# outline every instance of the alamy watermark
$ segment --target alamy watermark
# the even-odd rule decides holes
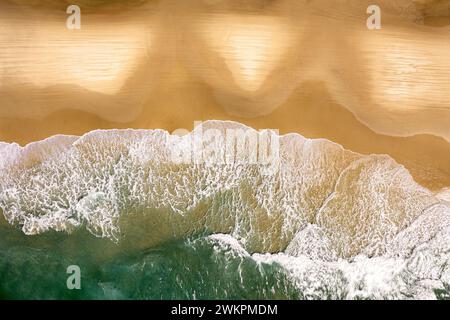
[[[67,278],[66,283],[66,285],[69,290],[75,290],[73,289],[80,290],[81,288],[81,270],[79,266],[77,265],[71,265],[67,267],[66,273],[71,275]]]
[[[191,133],[186,129],[178,129],[173,132],[170,154],[170,159],[173,163],[180,164],[230,165],[256,165],[266,174],[270,174],[276,171],[280,162],[280,140],[279,131],[274,129],[257,131],[251,128],[243,127],[230,127],[224,128],[204,127],[200,121],[196,121],[194,125],[194,129]]]
[[[70,15],[67,19],[66,21],[66,25],[67,29],[72,30],[77,30],[81,29],[81,10],[79,6],[77,5],[71,5],[67,7],[66,12],[66,13]]]
[[[370,30],[379,30],[382,28],[381,23],[381,8],[377,5],[370,5],[367,9],[367,14],[370,14],[366,22],[367,28]]]
[[[72,30],[77,30],[81,29],[81,10],[79,6],[74,4],[72,4],[67,7],[66,12],[69,16],[66,21],[66,25],[67,29]],[[375,4],[371,4],[367,9],[365,13],[370,14],[366,22],[366,25],[369,30],[380,30],[382,26],[381,25],[381,7]]]
[[[66,25],[67,29],[72,30],[81,30],[81,9],[77,4],[72,4],[67,7],[66,12],[69,16],[66,21]],[[371,15],[367,18],[366,25],[369,30],[381,30],[381,7],[375,4],[370,4],[372,5],[368,6],[366,12]]]

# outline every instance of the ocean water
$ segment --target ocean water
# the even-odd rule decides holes
[[[296,134],[281,136],[266,132],[256,132],[238,123],[209,120],[181,138],[161,130],[120,130],[94,131],[81,137],[57,136],[24,147],[0,142],[0,206],[4,217],[0,221],[0,298],[51,299],[407,299],[449,299],[450,273],[450,206],[447,189],[436,193],[419,186],[405,168],[386,155],[362,155],[351,152],[328,140],[310,140]],[[249,162],[246,153],[252,146],[225,145],[220,139],[199,140],[204,159],[196,158],[198,144],[191,148],[193,139],[210,130],[224,135],[230,129],[256,133],[257,137],[268,136],[277,155],[268,162]],[[75,264],[81,268],[81,290],[68,290],[66,268]],[[186,162],[175,161],[174,150],[189,155],[193,156]],[[223,149],[230,146],[236,157],[227,159]],[[266,145],[258,145],[259,156],[269,150]]]

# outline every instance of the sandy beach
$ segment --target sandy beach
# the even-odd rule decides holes
[[[313,300],[450,300],[450,0],[303,0],[0,0],[0,300],[152,300],[151,313],[156,312],[158,300],[173,300],[178,307],[169,317],[187,313],[180,306],[202,305],[201,301],[230,301],[233,315],[270,315],[260,308],[273,305],[282,316],[286,311],[280,301]],[[214,314],[205,306],[198,316]],[[166,316],[171,304],[163,303]]]

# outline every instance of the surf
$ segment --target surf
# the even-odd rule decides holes
[[[224,259],[217,268],[237,268],[227,294],[216,287],[210,294],[215,297],[236,297],[247,276],[254,280],[267,272],[280,281],[272,296],[262,287],[265,297],[275,297],[279,294],[287,298],[358,298],[405,297],[405,292],[416,297],[431,297],[436,290],[445,290],[450,280],[448,265],[450,242],[450,209],[445,190],[436,194],[416,183],[405,168],[386,155],[364,155],[352,152],[330,141],[322,139],[310,140],[298,134],[271,137],[279,139],[278,164],[268,171],[265,163],[238,161],[221,161],[181,162],[173,161],[173,150],[190,147],[190,139],[212,129],[225,134],[229,129],[250,130],[256,135],[264,134],[238,123],[226,121],[207,121],[185,136],[173,135],[163,130],[97,130],[80,137],[56,136],[21,147],[16,144],[0,143],[0,207],[7,222],[6,229],[19,228],[25,242],[44,237],[43,243],[49,248],[62,241],[66,249],[54,254],[67,260],[66,248],[90,248],[88,260],[94,269],[107,263],[123,263],[126,271],[132,258],[136,261],[154,261],[151,265],[158,270],[165,263],[183,264],[188,258],[194,271],[200,257],[193,253],[205,249],[203,257],[217,257],[209,262],[211,266]],[[198,298],[198,283],[187,275],[181,289],[176,289],[183,297]],[[92,284],[98,294],[108,292],[113,296],[133,296],[131,292]],[[200,146],[210,151],[224,146],[205,139]],[[180,255],[169,257],[172,249]],[[244,272],[243,262],[251,271]],[[154,298],[157,291],[147,294]],[[174,289],[180,284],[174,280]]]

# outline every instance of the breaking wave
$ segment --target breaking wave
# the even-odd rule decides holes
[[[283,136],[269,135],[279,140],[277,164],[270,170],[260,164],[243,161],[210,161],[179,163],[173,160],[173,150],[188,149],[194,135],[213,129],[224,134],[230,129],[250,131],[260,136],[268,132],[258,132],[235,122],[207,121],[185,136],[172,135],[162,130],[97,130],[81,137],[57,136],[22,147],[15,144],[0,143],[0,206],[8,223],[20,227],[25,235],[40,235],[56,231],[70,234],[86,230],[95,237],[109,239],[128,254],[161,248],[179,240],[186,247],[205,246],[211,250],[217,247],[222,258],[231,253],[231,260],[221,261],[225,270],[233,269],[243,277],[234,280],[241,291],[246,276],[256,278],[256,274],[243,272],[244,265],[262,276],[282,277],[267,282],[273,285],[256,289],[254,295],[240,295],[229,287],[226,294],[212,289],[217,278],[212,280],[206,296],[202,296],[201,289],[193,279],[182,283],[179,295],[149,292],[134,296],[124,289],[108,289],[111,284],[103,284],[101,293],[110,292],[110,297],[175,298],[255,297],[262,298],[434,298],[437,292],[448,294],[450,279],[450,209],[448,189],[436,194],[417,184],[405,168],[386,155],[359,155],[327,140],[311,140],[294,133]],[[195,263],[185,257],[179,264],[195,269]],[[218,144],[203,141],[210,149],[221,148]],[[120,261],[121,254],[110,259]],[[206,256],[216,262],[208,252]]]

